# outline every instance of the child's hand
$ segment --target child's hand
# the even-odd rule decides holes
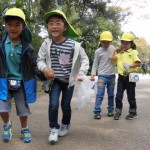
[[[125,69],[128,70],[131,66],[131,64],[127,63],[123,63]]]
[[[76,80],[79,81],[83,81],[83,73],[79,72],[76,77]]]
[[[47,79],[54,80],[55,76],[54,70],[50,68],[44,68],[44,71],[43,71],[46,78]]]
[[[95,81],[95,79],[94,75],[91,75],[90,78],[91,81]]]
[[[118,53],[123,51],[123,48],[122,47],[118,47],[118,49],[117,47],[115,51]]]

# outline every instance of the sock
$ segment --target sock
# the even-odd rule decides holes
[[[5,125],[11,125],[12,123],[9,119],[8,123],[5,123]]]
[[[28,125],[26,128],[21,128],[23,129],[21,130],[28,129]]]

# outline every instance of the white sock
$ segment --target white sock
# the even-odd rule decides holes
[[[11,125],[12,124],[10,120],[9,119],[8,123],[4,124],[7,125]]]
[[[21,128],[23,129],[21,130],[28,129],[28,125],[26,128]]]

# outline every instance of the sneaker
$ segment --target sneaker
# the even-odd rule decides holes
[[[95,113],[94,115],[94,119],[101,119],[101,117],[100,113]]]
[[[66,136],[70,127],[70,123],[69,125],[62,124],[59,131],[59,136],[61,137]]]
[[[108,112],[108,117],[113,117],[114,115],[114,113],[112,112]]]
[[[118,113],[117,112],[114,116],[114,120],[119,120],[120,118],[120,114]]]
[[[11,139],[12,135],[12,124],[10,125],[4,125],[3,128],[3,132],[2,137],[5,142],[7,142]]]
[[[54,145],[54,144],[58,142],[58,129],[54,128],[52,128],[49,136],[49,140],[50,144]]]
[[[21,130],[22,138],[25,143],[30,143],[32,141],[32,137],[29,129],[28,128],[24,128],[26,129]]]
[[[132,120],[138,117],[137,116],[135,113],[131,113],[127,115],[126,118],[128,120]]]

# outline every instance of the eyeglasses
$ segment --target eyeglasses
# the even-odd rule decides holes
[[[63,23],[65,22],[48,22],[48,26],[51,27],[55,27],[53,26],[60,27],[65,24]]]

